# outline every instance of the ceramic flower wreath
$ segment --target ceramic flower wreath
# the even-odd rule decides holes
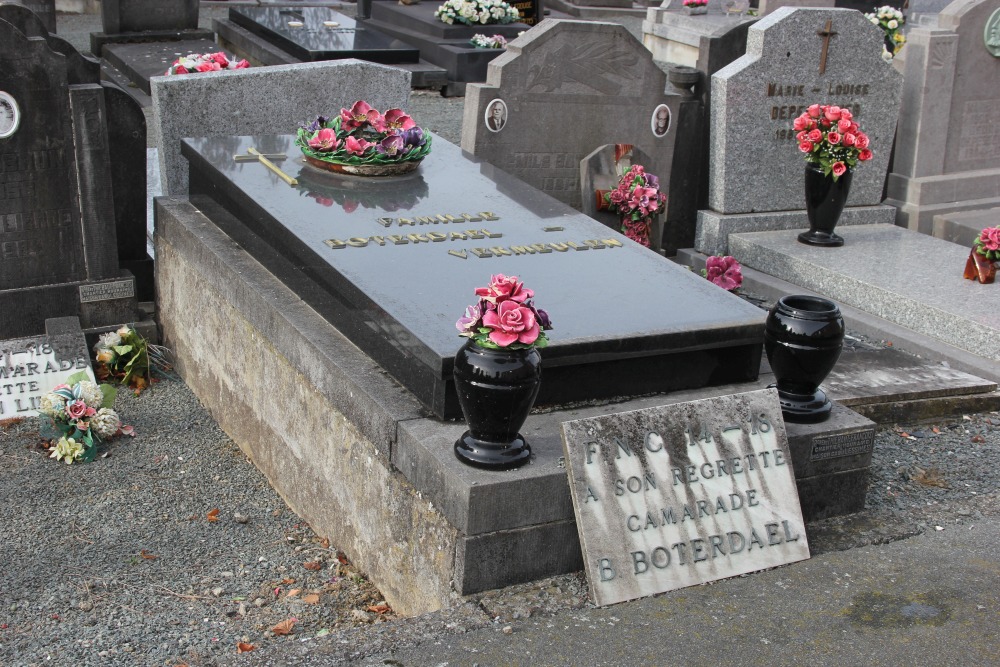
[[[431,138],[401,109],[391,109],[382,114],[364,101],[358,101],[349,109],[341,109],[340,114],[332,118],[320,116],[310,124],[298,129],[296,143],[304,154],[315,159],[336,164],[363,165],[396,163],[422,160],[431,151]]]

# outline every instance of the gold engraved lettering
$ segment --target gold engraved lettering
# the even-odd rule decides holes
[[[528,254],[534,254],[537,252],[534,247],[522,246],[510,246],[513,253],[517,255]]]
[[[482,229],[481,232],[488,238],[500,238],[502,237],[502,233],[493,233],[485,229]]]
[[[398,221],[398,225],[401,226],[412,226],[415,224],[414,221],[408,218],[399,218]]]
[[[457,218],[454,216],[446,213],[445,217],[448,222],[455,223],[460,223],[465,222],[465,220]]]
[[[488,221],[492,221],[499,220],[499,217],[490,212],[478,212],[482,219]]]
[[[505,248],[501,247],[493,247],[489,249],[496,255],[499,256],[505,255],[508,256],[512,254],[510,251]]]
[[[465,240],[468,238],[466,234],[461,232],[449,232],[449,240]]]
[[[437,221],[432,218],[425,216],[417,216],[416,219],[420,225],[431,224],[437,224]]]
[[[384,227],[390,227],[393,222],[393,218],[387,217],[381,217],[377,219],[378,223]]]
[[[464,250],[459,251],[453,250],[449,250],[447,254],[463,259],[467,259],[467,252]]]
[[[370,240],[376,243],[380,246],[384,246],[385,244],[385,238],[382,236],[373,236],[369,238],[371,239]]]
[[[549,246],[554,250],[561,252],[565,252],[569,250],[569,246],[564,243],[550,243]]]
[[[347,243],[338,239],[329,239],[324,241],[324,243],[333,249],[338,249],[345,248]]]
[[[467,233],[469,239],[476,240],[483,239],[484,237],[481,231],[474,229],[470,229]]]
[[[347,243],[352,247],[366,247],[368,244],[368,239],[360,237],[351,237]]]
[[[622,247],[622,243],[615,239],[603,239],[602,241],[606,246],[611,247]]]
[[[429,242],[428,238],[426,236],[419,234],[410,234],[406,237],[414,243]]]
[[[439,214],[435,216],[438,221],[445,223],[449,222],[448,217],[445,216],[441,214]]]
[[[601,241],[595,240],[585,240],[584,243],[592,248],[596,249],[600,249],[606,247]]]
[[[472,248],[471,250],[477,257],[481,258],[485,258],[492,257],[492,253],[488,250],[484,248]]]
[[[397,245],[407,244],[410,242],[405,238],[400,235],[391,235],[387,238],[392,242]]]
[[[568,244],[567,245],[573,248],[578,251],[587,250],[589,249],[589,246],[584,245],[582,246],[571,241],[566,243]]]
[[[532,244],[532,248],[536,250],[539,253],[551,253],[552,249],[544,244],[540,243]]]
[[[478,216],[473,216],[468,214],[462,213],[462,218],[469,222],[475,222],[480,221],[483,219],[482,218]]]
[[[430,232],[425,235],[433,242],[438,242],[445,241],[448,237],[448,235],[444,233],[434,232]]]

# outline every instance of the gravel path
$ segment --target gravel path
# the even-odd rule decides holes
[[[215,665],[233,660],[240,642],[259,648],[308,639],[340,648],[333,653],[345,659],[491,624],[502,625],[587,604],[585,583],[580,574],[559,576],[537,584],[484,594],[449,612],[401,621],[383,607],[380,593],[331,546],[319,540],[284,504],[260,473],[212,420],[181,381],[164,381],[139,396],[121,392],[116,407],[138,435],[111,443],[108,456],[90,464],[67,466],[51,460],[41,448],[34,419],[0,429],[0,499],[10,518],[0,525],[3,561],[0,589],[0,665]],[[867,511],[861,514],[810,526],[813,553],[893,540],[939,527],[976,522],[981,507],[996,505],[997,471],[989,462],[1000,458],[1000,413],[970,415],[954,422],[889,428],[878,432]],[[273,626],[295,618],[292,636],[275,636]],[[218,509],[218,519],[210,522],[208,513]]]

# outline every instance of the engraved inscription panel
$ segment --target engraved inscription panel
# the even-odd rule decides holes
[[[962,120],[958,160],[963,161],[994,159],[1000,158],[1000,99],[967,101],[962,110]]]
[[[811,456],[811,460],[815,461],[868,454],[873,451],[875,432],[870,430],[831,436],[814,438]]]
[[[81,303],[87,303],[117,299],[130,298],[135,296],[134,281],[130,280],[124,280],[111,282],[81,285],[79,289]]]

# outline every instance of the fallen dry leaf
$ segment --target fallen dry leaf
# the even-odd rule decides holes
[[[207,520],[210,522],[217,522],[220,512],[219,508],[214,508],[207,513]]]
[[[239,654],[256,650],[256,646],[252,644],[241,642],[237,643],[237,651]]]
[[[340,563],[345,565],[349,562],[346,556],[343,552],[338,551],[336,555],[337,555],[337,558]]]
[[[977,434],[970,439],[974,443],[983,443],[985,442],[985,438],[981,435]]]
[[[372,612],[379,614],[383,614],[388,613],[391,609],[388,604],[383,603],[376,605],[369,605],[366,610]]]
[[[283,636],[291,634],[293,626],[296,624],[298,619],[294,618],[290,618],[277,624],[271,628],[271,631],[274,635]]]
[[[321,542],[321,546],[325,549],[329,549],[330,545],[330,542],[328,538],[324,538]]]
[[[320,597],[318,594],[308,594],[302,598],[302,601],[307,604],[318,604]]]
[[[296,580],[293,578],[284,578],[280,583],[284,585],[287,585],[294,584]]]
[[[940,471],[934,468],[924,470],[917,467],[912,479],[916,482],[926,486],[932,486],[942,488],[949,488],[948,484],[941,475]]]
[[[141,558],[149,560],[153,560],[159,557],[158,556],[149,552],[143,548],[140,552]]]
[[[303,567],[308,570],[315,571],[322,569],[322,563],[318,561],[308,561],[303,563]]]
[[[294,597],[298,596],[301,591],[301,589],[292,589],[287,593],[286,597]]]

